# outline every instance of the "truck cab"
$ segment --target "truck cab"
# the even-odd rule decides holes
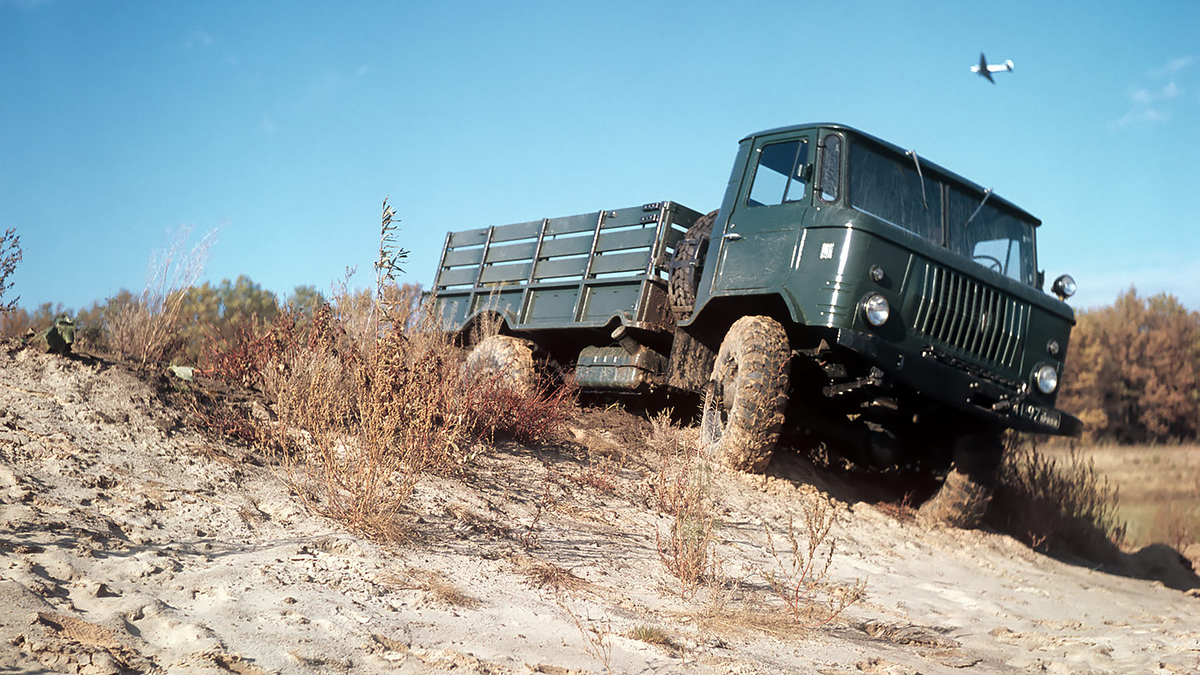
[[[1041,290],[1042,274],[1037,271],[1036,232],[1041,221],[1005,199],[911,152],[842,124],[785,126],[743,138],[721,207],[715,217],[692,314],[679,323],[711,346],[733,317],[755,312],[773,317],[786,329],[791,347],[807,356],[806,374],[823,382],[809,402],[815,409],[869,419],[874,416],[909,419],[951,411],[1019,430],[1055,434],[1079,434],[1079,420],[1053,408],[1074,318],[1071,307]]]

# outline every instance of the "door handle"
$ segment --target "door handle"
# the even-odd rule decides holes
[[[728,233],[723,235],[723,239],[733,241],[740,240],[744,238],[738,233]]]

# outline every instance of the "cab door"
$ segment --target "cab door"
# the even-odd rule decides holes
[[[771,288],[781,286],[789,274],[807,210],[811,201],[812,164],[815,151],[813,134],[809,131],[756,140],[751,152],[747,175],[743,180],[735,207],[722,232],[718,233],[720,249],[713,288],[715,292]]]

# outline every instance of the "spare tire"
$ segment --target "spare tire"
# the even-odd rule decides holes
[[[676,246],[668,279],[668,286],[671,310],[676,321],[682,320],[690,316],[694,308],[707,250],[707,244],[711,234],[718,211],[712,211],[696,220]]]
[[[496,335],[485,338],[473,348],[466,359],[465,372],[469,382],[476,383],[490,380],[524,391],[533,391],[538,385],[538,372],[535,366],[534,351],[536,346],[531,341],[504,335]]]
[[[790,365],[790,349],[786,332],[778,322],[767,316],[745,316],[736,321],[725,336],[718,353],[705,399],[702,430],[707,452],[731,468],[751,472],[762,472],[769,461],[782,429],[787,401]]]

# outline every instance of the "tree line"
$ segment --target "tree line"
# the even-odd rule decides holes
[[[179,291],[179,315],[173,328],[176,344],[173,350],[177,359],[196,361],[205,336],[229,339],[240,326],[268,324],[283,311],[309,315],[327,301],[326,296],[311,285],[299,286],[281,300],[275,293],[264,289],[245,274],[234,280],[226,279],[215,285],[208,282]],[[136,306],[141,300],[140,296],[123,289],[114,296],[73,311],[60,304],[43,303],[31,312],[19,307],[0,315],[0,335],[17,337],[49,327],[59,315],[65,314],[72,318],[76,327],[76,340],[87,348],[106,350],[109,324],[126,308]]]
[[[1071,338],[1070,351],[1058,401],[1060,407],[1079,416],[1085,424],[1085,438],[1091,441],[1125,443],[1160,443],[1196,441],[1200,436],[1200,312],[1189,311],[1169,293],[1140,298],[1131,287],[1113,305],[1079,312]]]

